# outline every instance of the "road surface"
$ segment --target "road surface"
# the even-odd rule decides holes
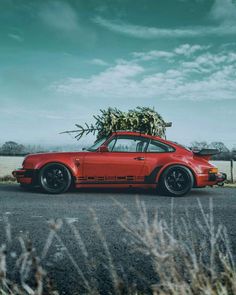
[[[210,188],[193,190],[189,195],[174,199],[158,195],[151,191],[136,191],[92,190],[74,191],[60,195],[51,195],[43,194],[37,191],[25,191],[15,184],[0,184],[0,245],[6,241],[6,217],[11,226],[12,245],[10,251],[20,253],[20,248],[17,236],[27,232],[32,241],[38,256],[42,253],[49,231],[48,221],[59,218],[63,220],[63,225],[59,232],[61,242],[55,239],[52,243],[46,258],[42,262],[53,278],[57,281],[62,294],[69,294],[78,287],[80,281],[74,267],[68,258],[65,248],[66,247],[76,262],[84,270],[84,258],[72,231],[68,224],[72,224],[80,230],[82,239],[88,249],[89,255],[95,263],[107,257],[92,216],[91,207],[95,212],[100,226],[104,235],[115,264],[118,269],[135,269],[147,273],[150,269],[147,260],[136,254],[132,253],[129,242],[123,240],[126,236],[117,221],[123,214],[121,209],[114,200],[118,202],[136,215],[136,198],[145,202],[148,214],[152,214],[156,208],[159,213],[159,217],[170,221],[171,203],[173,201],[173,212],[176,220],[186,216],[186,209],[189,213],[189,217],[194,229],[195,218],[202,219],[198,203],[199,199],[205,211],[209,213],[209,198],[213,200],[215,223],[222,223],[227,227],[232,249],[236,249],[236,189],[230,188]],[[96,276],[104,294],[110,286],[102,264],[96,266],[96,272],[90,276]]]

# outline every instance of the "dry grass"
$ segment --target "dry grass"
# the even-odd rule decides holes
[[[236,182],[231,183],[233,182],[226,182],[224,185],[224,187],[235,188],[236,188]]]
[[[108,271],[109,279],[111,283],[109,289],[106,294],[142,294],[165,295],[231,295],[236,294],[236,274],[234,260],[225,226],[216,224],[214,220],[213,204],[210,200],[208,213],[204,211],[201,203],[199,201],[200,220],[196,219],[194,225],[190,223],[189,212],[186,212],[186,217],[175,218],[173,202],[171,208],[171,217],[169,221],[159,217],[158,210],[149,214],[144,203],[137,200],[136,206],[137,210],[133,213],[114,200],[123,213],[118,222],[124,231],[129,249],[138,257],[146,257],[146,263],[149,263],[148,267],[154,275],[151,281],[145,273],[140,274],[139,270],[134,270],[135,279],[145,281],[145,289],[140,288],[136,285],[125,282],[114,262],[107,242],[95,212],[91,209],[91,214],[93,218],[93,229],[100,241],[104,253],[102,263]],[[75,224],[68,221],[56,220],[49,221],[49,233],[41,254],[38,256],[27,235],[18,237],[21,248],[21,254],[16,258],[15,269],[20,277],[17,283],[8,278],[7,265],[7,254],[6,249],[10,248],[12,241],[10,224],[5,215],[4,220],[6,236],[6,243],[0,247],[0,275],[1,295],[32,294],[36,295],[49,294],[58,294],[42,264],[47,258],[49,252],[55,242],[61,245],[77,276],[81,287],[77,294],[104,294],[99,291],[95,268],[96,263],[90,253],[81,235],[79,224]],[[63,226],[68,226],[74,235],[74,241],[80,250],[80,254],[83,258],[86,268],[86,272],[72,254],[61,237],[60,232]]]
[[[10,175],[5,175],[7,176],[0,177],[0,182],[5,182],[9,183],[16,182],[16,178],[14,178],[14,177]]]
[[[156,212],[150,221],[144,204],[139,202],[137,203],[139,214],[138,220],[135,220],[133,215],[124,208],[125,216],[120,222],[125,231],[129,233],[129,237],[133,242],[135,249],[139,252],[151,257],[152,265],[156,275],[158,283],[152,286],[153,294],[164,295],[168,294],[172,295],[183,295],[187,294],[206,295],[210,294],[214,295],[229,294],[236,294],[236,275],[234,262],[230,247],[226,229],[223,225],[216,226],[214,221],[213,206],[212,201],[210,201],[210,213],[206,215],[200,202],[199,206],[202,216],[201,220],[196,220],[196,225],[200,234],[200,242],[194,234],[193,225],[190,225],[188,218],[181,220],[182,226],[174,226],[173,220],[169,226],[166,221],[158,218],[158,212]]]

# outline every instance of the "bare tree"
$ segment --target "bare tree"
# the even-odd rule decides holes
[[[23,154],[25,149],[25,147],[21,144],[19,144],[13,141],[8,141],[4,143],[1,148],[1,153],[5,155],[12,155]]]

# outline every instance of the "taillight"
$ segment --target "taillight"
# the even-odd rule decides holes
[[[218,174],[218,168],[214,167],[215,168],[210,168],[208,171],[209,174]]]

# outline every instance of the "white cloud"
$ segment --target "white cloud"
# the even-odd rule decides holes
[[[43,23],[44,23],[50,27],[58,30],[67,32],[70,31],[75,31],[79,29],[78,20],[76,12],[74,11],[70,5],[64,2],[56,1],[55,1],[45,4],[39,12],[39,16]]]
[[[109,64],[103,60],[102,59],[94,58],[96,59],[92,59],[92,60],[88,62],[91,64],[101,66],[108,66]]]
[[[187,36],[191,37],[197,35],[195,34],[199,35],[198,34],[193,28],[187,29],[166,29],[150,27],[140,26],[126,23],[114,20],[109,20],[99,17],[95,17],[93,21],[103,27],[111,31],[119,33],[126,35],[144,39],[151,39],[161,37],[180,37]]]
[[[172,51],[164,51],[154,50],[146,52],[133,52],[132,55],[135,59],[137,61],[148,61],[158,59],[165,59],[170,60],[177,55],[181,55],[189,57],[190,56],[197,52],[205,50],[210,48],[210,46],[193,45],[187,44],[183,44],[176,48]]]
[[[109,68],[97,75],[92,76],[88,79],[82,78],[69,78],[61,83],[57,83],[54,87],[56,87],[57,91],[65,93],[76,93],[84,97],[92,97],[96,96],[109,97],[116,97],[121,95],[120,87],[123,87],[123,90],[130,94],[129,96],[134,92],[136,87],[136,83],[133,79],[143,72],[143,68],[135,63],[126,63],[118,64],[114,66]]]
[[[135,25],[119,21],[120,20],[109,20],[101,17],[97,17],[93,19],[95,23],[113,32],[119,33],[125,35],[143,39],[168,38],[179,38],[190,37],[188,38],[197,37],[207,36],[214,35],[218,36],[225,35],[232,35],[236,34],[236,23],[229,22],[225,21],[225,20],[218,25],[198,26],[190,26],[175,28],[165,28],[151,27]]]
[[[187,72],[196,71],[194,72],[203,73],[213,73],[217,71],[219,71],[225,67],[232,66],[236,68],[235,61],[236,63],[236,54],[233,52],[213,54],[206,52],[208,53],[204,53],[189,61],[184,61],[182,64],[183,69]],[[233,78],[236,75],[232,75]]]
[[[17,34],[15,34],[9,33],[8,36],[12,39],[18,42],[23,42],[24,40],[24,38]]]
[[[167,59],[172,57],[175,55],[171,52],[165,51],[151,50],[153,51],[145,52],[134,52],[132,53],[133,57],[139,60],[147,61],[159,58],[167,58]]]
[[[166,100],[219,100],[236,99],[236,54],[233,52],[226,52],[210,53],[202,47],[194,44],[192,47],[186,46],[181,46],[169,52],[162,53],[155,51],[136,53],[132,54],[134,60],[128,61],[117,61],[116,64],[89,78],[69,78],[54,85],[57,91],[66,94],[75,94],[85,98],[130,100],[135,99],[152,99],[154,98]],[[148,61],[155,56],[170,56],[173,60],[174,64],[168,64],[162,69],[158,67],[154,69],[152,64],[150,70]],[[190,51],[193,55],[188,55]],[[138,63],[142,61],[142,66]],[[188,58],[186,62],[186,54]]]
[[[175,53],[178,54],[182,55],[189,56],[195,53],[195,52],[205,50],[209,48],[209,46],[193,45],[188,44],[184,44],[174,50]]]
[[[210,18],[224,24],[236,24],[236,5],[235,1],[231,0],[215,0],[215,1],[212,7],[211,11],[209,15]]]

